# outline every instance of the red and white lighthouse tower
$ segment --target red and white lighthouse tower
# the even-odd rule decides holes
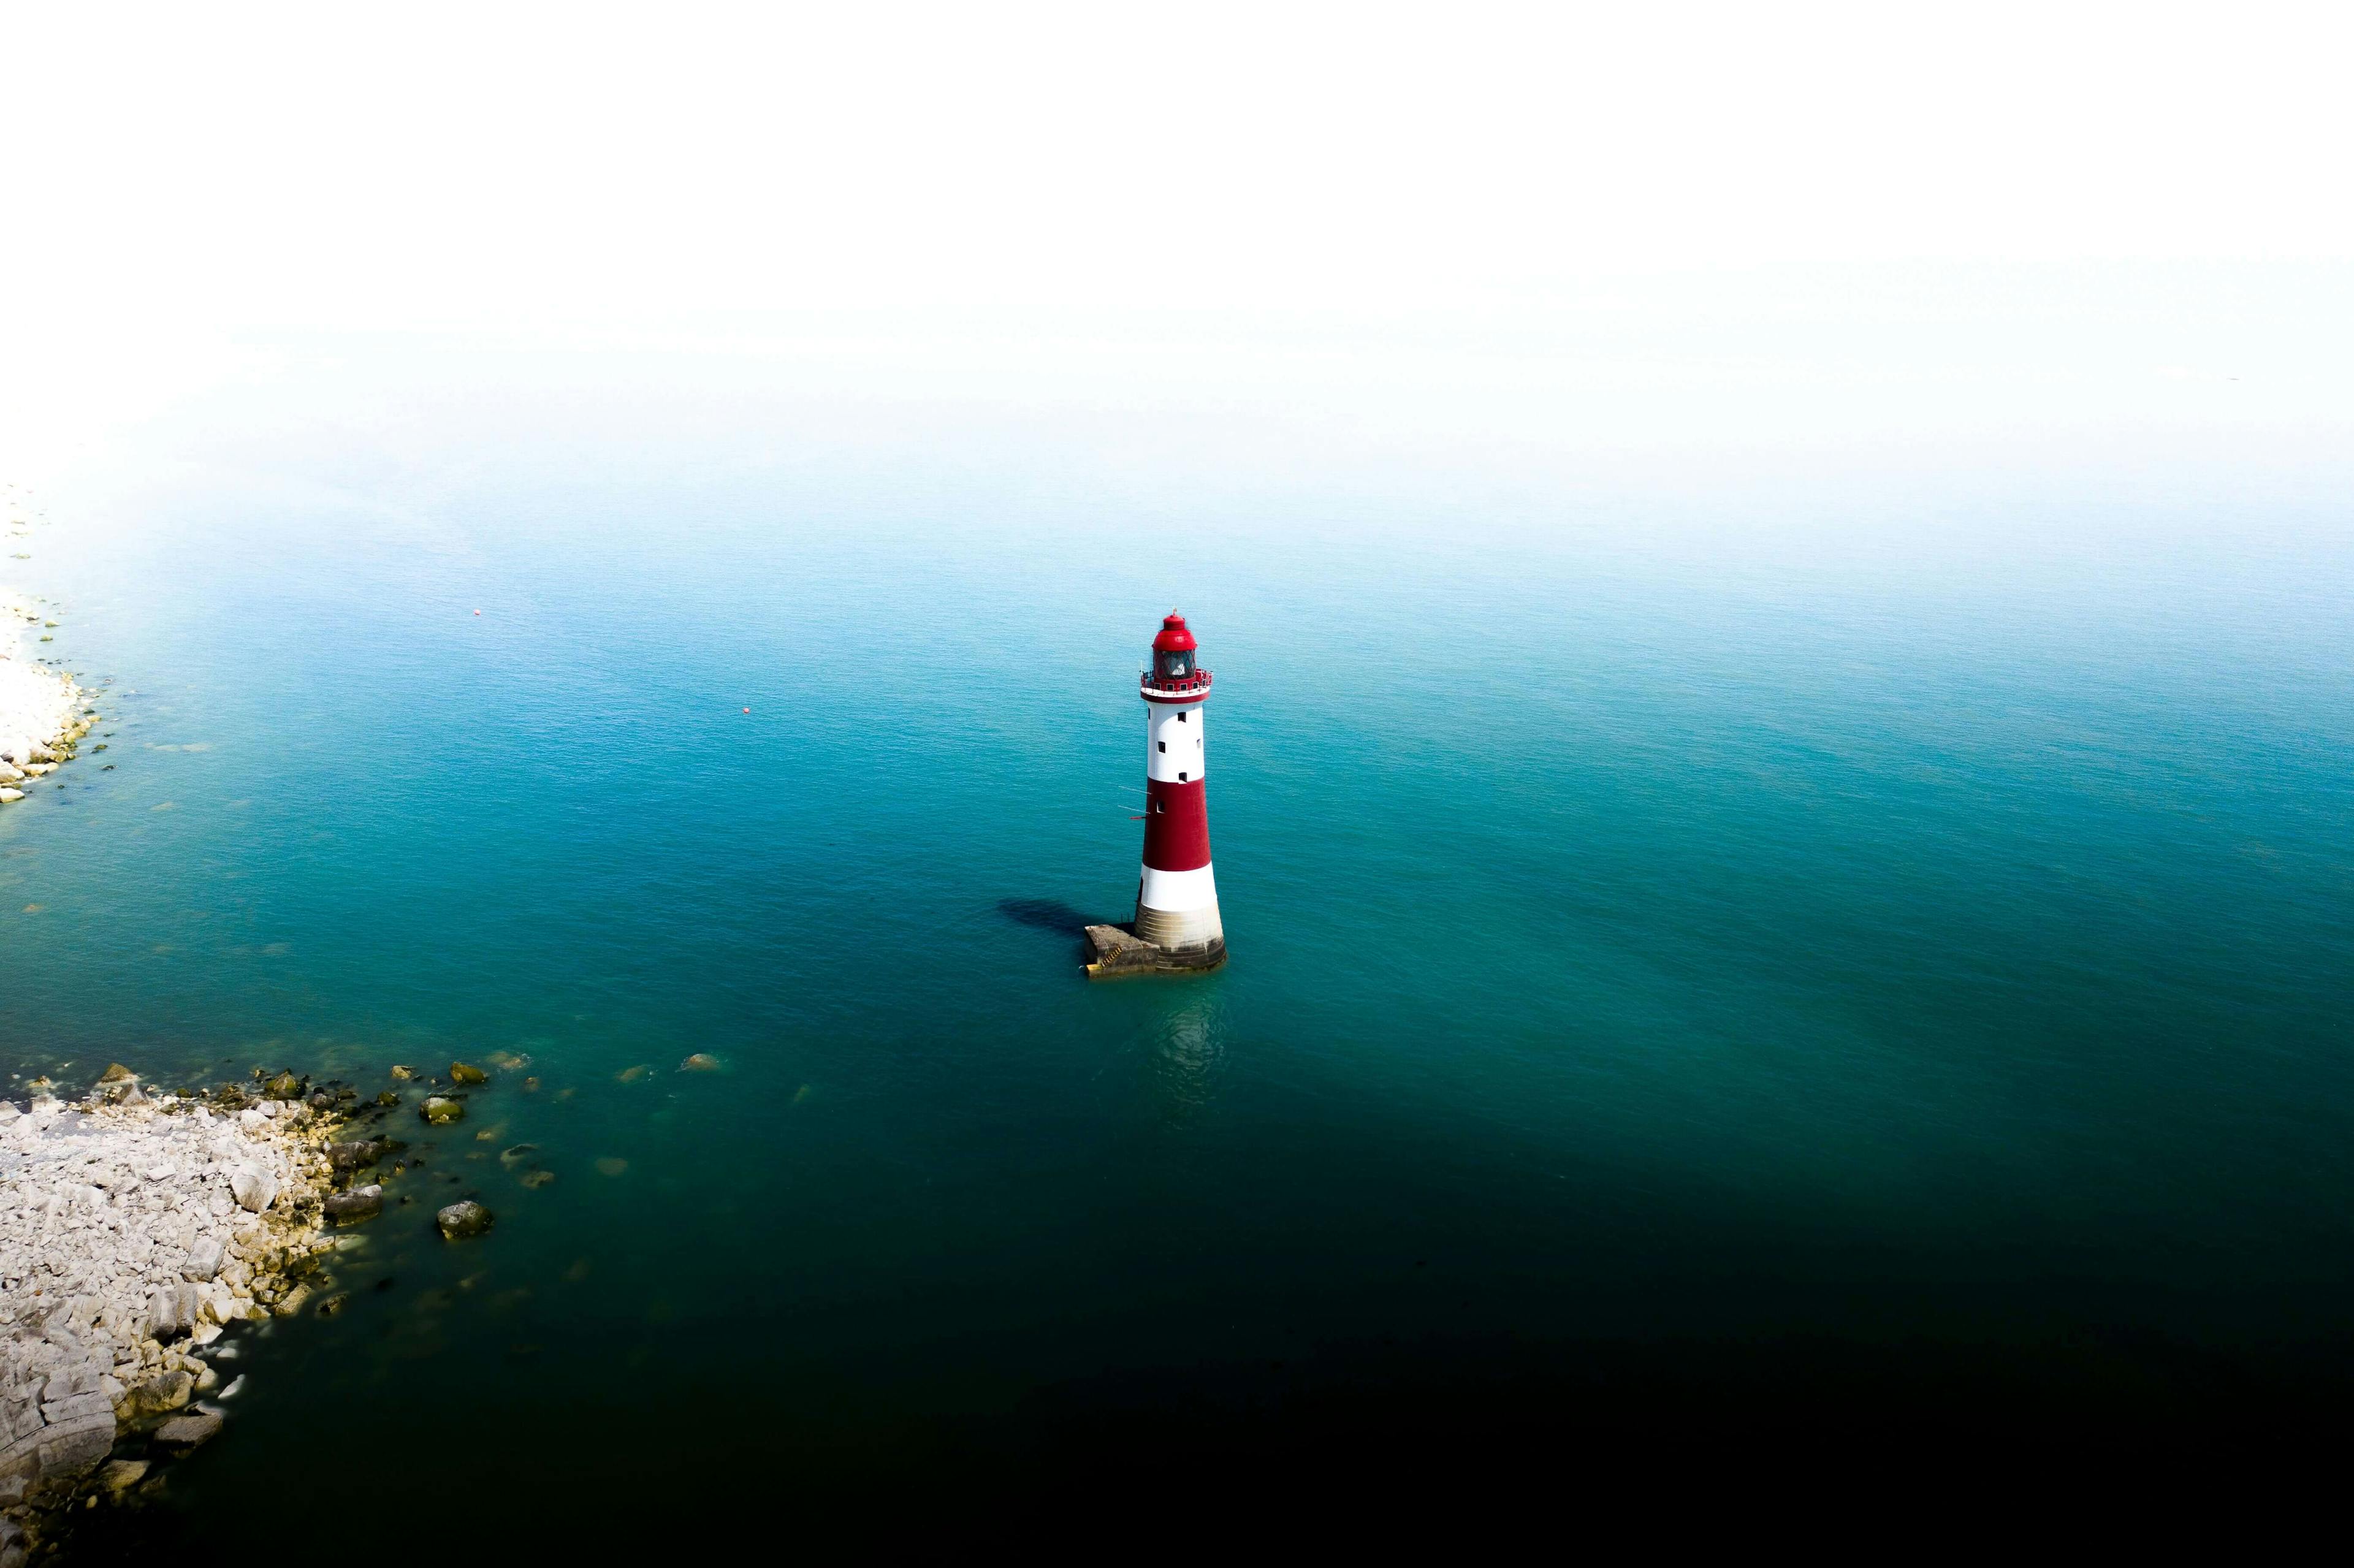
[[[1225,945],[1212,866],[1205,803],[1206,751],[1203,723],[1213,675],[1199,665],[1197,644],[1182,616],[1172,611],[1154,641],[1152,668],[1140,677],[1140,694],[1146,705],[1148,782],[1142,865],[1134,925],[1134,935],[1159,947],[1184,967],[1208,967],[1224,959]]]

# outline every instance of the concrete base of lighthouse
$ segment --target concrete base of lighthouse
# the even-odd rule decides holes
[[[1181,871],[1163,870],[1148,863],[1140,869],[1132,933],[1136,937],[1173,953],[1193,953],[1223,948],[1223,931],[1213,867],[1206,860],[1193,868]]]
[[[1085,927],[1092,960],[1085,966],[1090,978],[1135,973],[1206,970],[1225,963],[1226,953],[1222,935],[1202,947],[1181,948],[1164,948],[1141,937],[1125,926],[1094,925]]]

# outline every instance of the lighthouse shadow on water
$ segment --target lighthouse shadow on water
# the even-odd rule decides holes
[[[1087,913],[1058,898],[1007,897],[997,900],[996,908],[1000,914],[1013,924],[1066,936],[1074,928],[1090,924]]]

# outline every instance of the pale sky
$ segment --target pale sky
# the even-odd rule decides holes
[[[789,338],[843,312],[909,353],[1006,329],[1151,338],[1171,312],[1250,355],[1270,319],[1327,318],[1493,360],[1500,331],[1603,333],[1615,346],[1583,362],[1585,381],[1642,375],[1711,312],[1742,343],[1784,343],[1819,319],[1864,353],[1884,335],[1896,376],[1928,339],[1967,345],[1980,317],[2052,320],[2073,343],[2072,302],[2154,287],[2181,341],[2102,342],[2132,376],[2229,379],[2236,353],[2309,384],[2313,417],[2342,416],[2354,207],[2345,196],[2354,31],[2344,5],[1354,5],[1322,6],[16,6],[0,22],[1,457],[21,463],[207,385],[262,331],[525,331],[552,341]],[[2320,360],[2280,336],[2234,348],[2235,322],[2305,311],[2309,293]],[[2155,286],[2146,263],[2214,263]]]

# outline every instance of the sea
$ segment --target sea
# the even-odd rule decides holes
[[[28,523],[10,575],[61,622],[41,654],[79,673],[104,715],[80,758],[0,817],[0,1075],[80,1084],[119,1060],[166,1089],[280,1070],[408,1097],[381,1126],[421,1154],[329,1267],[344,1308],[237,1330],[225,1435],[84,1529],[85,1548],[230,1555],[281,1521],[360,1562],[749,1530],[775,1543],[1073,1520],[1113,1499],[1148,1535],[1338,1475],[1424,1499],[1692,1465],[2283,1441],[2354,1391],[2354,561],[2341,467],[2150,434],[2083,453],[2030,441],[1782,455],[1423,450],[1267,412],[815,392],[717,356],[408,344],[287,347],[245,380],[155,415],[13,503]],[[1169,611],[1186,614],[1217,683],[1206,712],[1210,831],[1231,961],[1212,974],[1089,981],[1079,929],[1133,913],[1144,774],[1137,671]],[[454,1128],[427,1128],[395,1064],[446,1076],[452,1060],[495,1065]],[[461,1195],[493,1209],[490,1234],[444,1243],[429,1215]]]

